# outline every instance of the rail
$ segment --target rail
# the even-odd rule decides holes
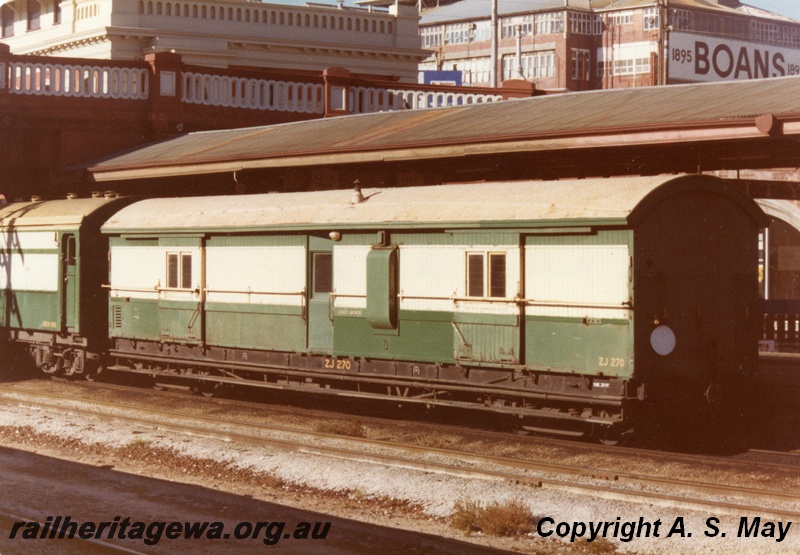
[[[477,302],[524,305],[527,306],[550,307],[582,308],[597,309],[625,309],[629,310],[633,309],[632,303],[628,301],[619,304],[609,303],[573,303],[561,301],[539,301],[532,299],[528,299],[517,297],[512,298],[502,297],[474,297],[452,296],[428,296],[406,295],[401,294],[397,296],[399,300],[409,299],[414,300],[433,300],[459,302]]]
[[[200,288],[178,288],[162,287],[158,284],[152,288],[133,288],[119,287],[108,284],[102,284],[100,288],[116,291],[126,292],[147,293],[172,292],[199,294],[200,292]]]

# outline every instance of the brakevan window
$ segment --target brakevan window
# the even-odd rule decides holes
[[[494,298],[506,298],[506,253],[479,253],[469,252],[467,256],[467,296],[479,298],[489,297]]]
[[[167,253],[167,287],[173,289],[192,289],[192,255],[189,253]]]
[[[314,255],[314,293],[331,293],[333,290],[333,259],[331,253],[318,253]]]

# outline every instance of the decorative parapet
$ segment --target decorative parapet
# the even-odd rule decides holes
[[[57,96],[81,98],[102,98],[136,100],[146,100],[149,95],[149,72],[143,68],[66,64],[53,61],[49,63],[17,61],[8,63],[2,79],[2,86],[12,94]]]
[[[0,47],[0,94],[47,97],[70,97],[102,101],[107,99],[145,102],[152,122],[167,122],[161,128],[185,128],[198,113],[189,109],[196,106],[261,113],[254,124],[373,112],[456,106],[492,102],[535,95],[537,90],[530,83],[509,81],[500,89],[484,89],[416,84],[352,76],[348,69],[336,67],[327,69],[321,74],[284,70],[216,69],[185,65],[178,54],[170,52],[156,52],[147,55],[144,62],[117,61],[10,55],[7,48]],[[241,124],[233,119],[230,125]],[[207,110],[199,118],[209,115]]]
[[[358,86],[351,88],[349,92],[351,110],[352,114],[409,109],[421,109],[438,107],[455,106],[494,102],[503,100],[503,94],[482,94],[466,92],[444,92],[425,90],[416,90],[412,88],[382,88]]]
[[[221,107],[319,114],[324,114],[323,84],[291,82],[268,79],[245,78],[188,71],[182,73],[182,103]]]

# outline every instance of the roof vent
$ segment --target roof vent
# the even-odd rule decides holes
[[[78,194],[73,192],[71,192],[66,195],[66,198],[70,200],[79,198],[78,197]]]
[[[360,184],[360,180],[356,179],[353,184],[354,188],[353,194],[351,198],[351,204],[361,204],[364,200],[364,196],[363,196]]]
[[[31,202],[38,202],[42,201],[42,197],[39,195],[33,195],[31,198]]]
[[[103,193],[99,191],[93,191],[91,194],[91,198],[101,198],[103,197]]]
[[[104,193],[104,197],[108,199],[118,198],[118,193],[114,191],[107,191]]]

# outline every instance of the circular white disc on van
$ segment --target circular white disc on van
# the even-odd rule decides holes
[[[657,354],[664,356],[669,355],[674,349],[676,345],[676,336],[669,326],[662,325],[655,328],[650,335],[651,346]]]

